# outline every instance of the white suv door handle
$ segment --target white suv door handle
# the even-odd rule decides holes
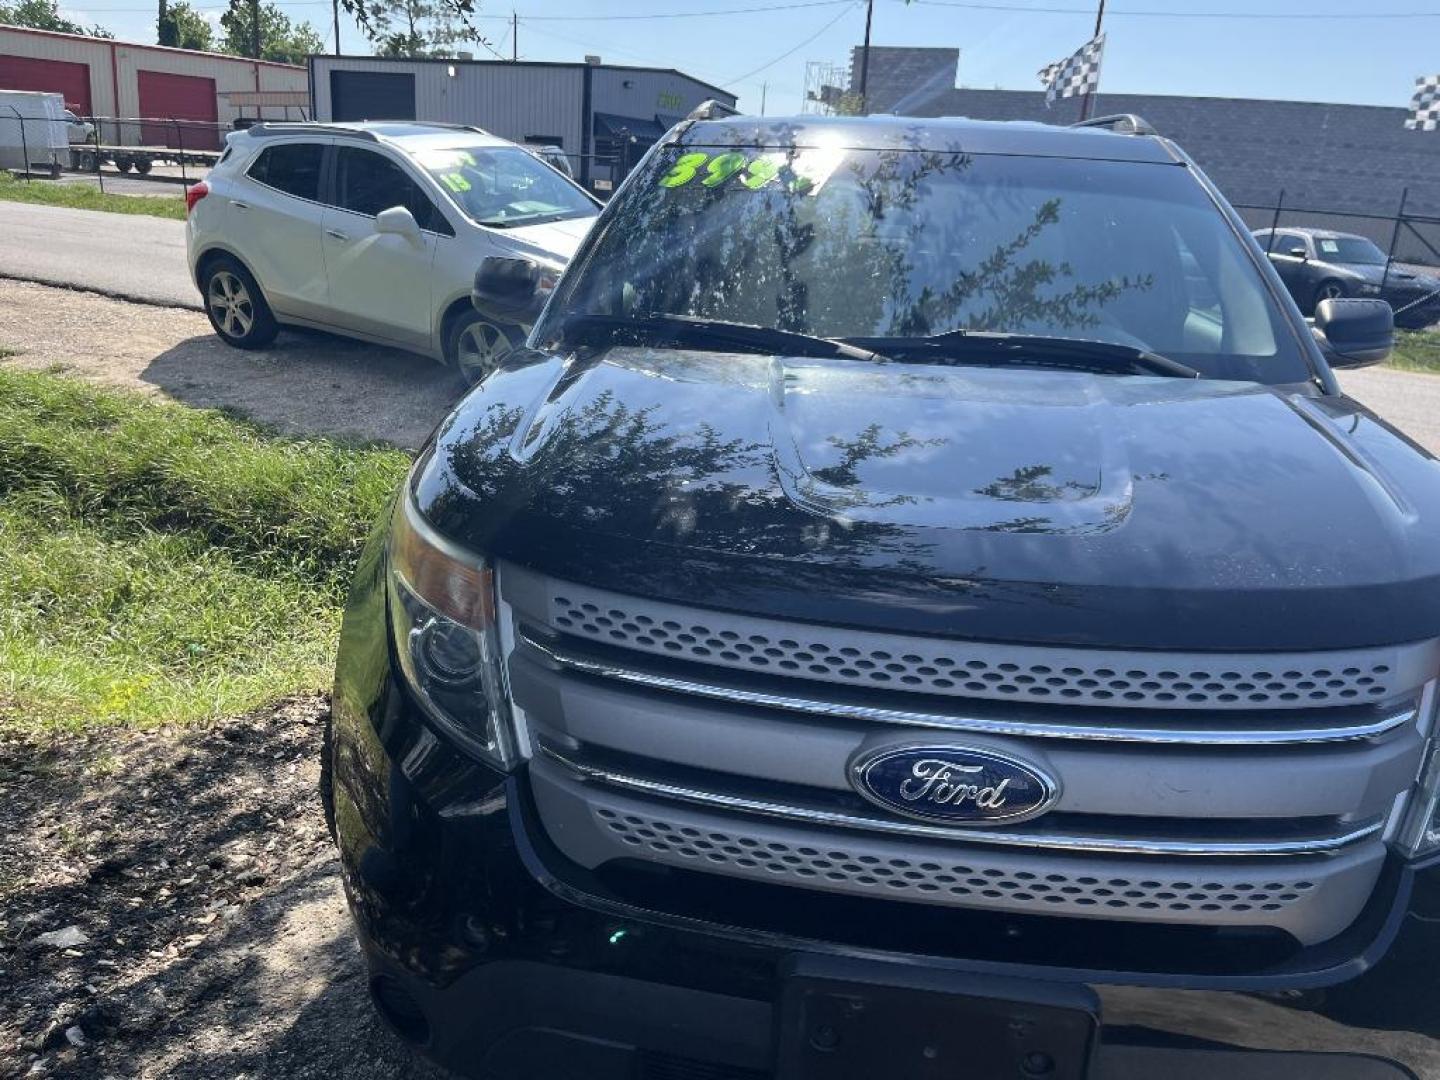
[[[249,204],[239,200],[231,199],[230,204],[231,206],[239,210],[249,210]]]
[[[340,242],[348,242],[349,236],[341,231],[333,229],[325,229],[326,235]]]

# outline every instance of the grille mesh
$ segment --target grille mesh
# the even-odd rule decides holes
[[[645,851],[649,858],[740,875],[844,891],[901,894],[931,902],[983,906],[989,902],[1009,908],[1032,906],[1037,909],[1144,912],[1156,917],[1164,913],[1238,914],[1276,912],[1298,901],[1316,886],[1313,881],[1284,874],[1247,880],[1216,880],[1203,874],[1181,880],[1168,875],[1123,877],[1035,871],[995,864],[968,850],[965,863],[862,854],[830,843],[800,846],[774,839],[763,840],[740,831],[716,831],[598,806],[593,812],[624,845]]]
[[[1313,707],[1381,701],[1408,687],[1397,677],[1394,650],[1332,654],[1189,656],[1033,648],[908,638],[889,640],[884,635],[775,622],[599,595],[571,588],[551,598],[550,622],[566,633],[622,647],[711,664],[821,680],[942,695],[1131,707],[1228,709]]]

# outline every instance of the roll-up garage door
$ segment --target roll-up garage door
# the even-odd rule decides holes
[[[338,122],[372,120],[412,120],[416,118],[415,77],[410,73],[332,70],[330,74],[331,106],[331,119]]]
[[[62,93],[67,107],[82,117],[92,114],[89,65],[83,63],[4,55],[0,55],[0,89]]]
[[[212,150],[220,148],[220,136],[215,126],[218,116],[218,99],[214,79],[202,77],[146,70],[139,70],[137,74],[140,115],[150,121],[142,125],[142,143],[152,145]],[[178,124],[166,122],[171,120],[196,122]]]

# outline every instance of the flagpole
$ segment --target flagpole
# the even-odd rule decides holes
[[[1088,90],[1082,97],[1080,120],[1084,121],[1090,118],[1092,103],[1092,95]],[[1099,0],[1099,4],[1094,34],[1091,39],[1100,37],[1102,29],[1105,6],[1105,0]],[[1099,70],[1096,72],[1096,84],[1098,89]]]

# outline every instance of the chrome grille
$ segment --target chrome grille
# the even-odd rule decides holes
[[[1226,881],[1212,881],[1196,876],[1186,881],[1138,875],[1131,877],[1100,877],[1085,873],[1044,872],[997,866],[982,853],[964,863],[860,854],[857,849],[833,842],[820,847],[759,839],[743,828],[727,831],[705,830],[652,815],[640,815],[600,806],[595,813],[622,843],[663,857],[667,861],[687,861],[793,879],[798,883],[824,882],[915,894],[943,894],[949,897],[1015,901],[1079,907],[1180,912],[1276,912],[1300,900],[1316,883],[1294,872],[1249,880],[1225,870]]]
[[[785,622],[631,598],[567,583],[552,595],[546,622],[567,634],[653,655],[677,657],[713,666],[762,671],[822,681],[946,696],[1135,708],[1230,710],[1299,708],[1385,700],[1419,685],[1429,676],[1423,663],[1435,653],[1430,645],[1319,653],[1239,654],[1168,653],[1017,646],[927,639]]]
[[[523,722],[541,820],[563,852],[587,866],[628,857],[778,884],[938,904],[1177,923],[1278,927],[1309,943],[1338,933],[1362,908],[1384,858],[1384,830],[1399,815],[1421,759],[1440,653],[1438,642],[1319,653],[1212,654],[1001,645],[813,625],[653,601],[545,578],[511,566],[500,567],[512,686]],[[965,746],[998,750],[1044,765],[1062,781],[1059,802],[1041,818],[1015,825],[927,826],[878,811],[850,788],[849,763],[873,747],[914,741],[919,727],[929,739],[963,731]]]

